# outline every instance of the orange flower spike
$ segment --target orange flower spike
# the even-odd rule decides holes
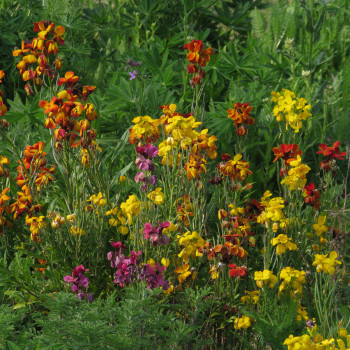
[[[278,158],[284,159],[285,165],[289,165],[290,162],[297,159],[297,156],[302,154],[302,153],[301,149],[300,151],[297,144],[283,144],[278,147],[274,147],[273,150],[275,157],[274,161],[272,162],[276,162]]]
[[[50,102],[48,102],[45,100],[40,101],[39,104],[40,107],[45,109],[44,113],[46,114],[51,112],[53,115],[57,114],[59,107],[56,103],[58,100],[58,99],[55,95]]]
[[[96,89],[96,86],[84,86],[83,88],[83,92],[82,92],[84,100],[86,101],[87,97]]]

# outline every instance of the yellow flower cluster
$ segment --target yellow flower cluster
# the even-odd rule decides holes
[[[287,346],[288,350],[348,350],[350,347],[350,336],[345,328],[339,328],[338,332],[338,336],[336,339],[333,337],[326,339],[320,334],[317,331],[317,325],[315,325],[311,328],[307,328],[309,334],[305,334],[299,337],[295,337],[291,335],[286,339],[283,344]]]
[[[273,246],[277,245],[276,250],[277,255],[280,255],[286,252],[286,249],[291,250],[295,250],[297,249],[297,245],[296,244],[291,242],[291,238],[284,234],[281,234],[274,238],[270,241]]]
[[[123,215],[127,217],[128,219],[129,225],[133,224],[132,223],[132,217],[133,215],[136,216],[138,215],[141,207],[141,202],[137,199],[136,195],[132,195],[128,197],[128,198],[125,202],[121,203],[120,208],[122,211]]]
[[[98,195],[94,195],[90,196],[90,197],[87,201],[87,202],[92,203],[97,206],[101,207],[105,205],[106,205],[107,201],[103,196],[101,192],[99,192]]]
[[[302,126],[302,121],[313,115],[308,111],[311,109],[311,105],[307,104],[306,98],[296,98],[295,93],[287,89],[283,89],[282,92],[271,92],[272,96],[271,101],[277,103],[273,109],[273,113],[277,121],[279,122],[285,119],[286,125],[286,130],[290,125],[294,130],[297,134]]]
[[[258,290],[254,291],[245,291],[245,293],[246,295],[241,297],[241,302],[245,304],[258,304],[259,300],[260,291]]]
[[[337,256],[337,252],[333,251],[330,253],[328,258],[328,254],[324,255],[315,254],[315,260],[312,265],[316,267],[316,271],[318,272],[322,272],[320,271],[333,275],[335,271],[335,265],[340,265],[341,263],[340,261],[336,260]]]
[[[283,345],[287,345],[288,349],[289,350],[318,350],[327,349],[322,346],[323,344],[318,344],[322,347],[317,346],[319,345],[313,342],[312,338],[307,334],[305,334],[299,337],[295,337],[291,335],[284,341]]]
[[[290,190],[294,190],[299,189],[303,191],[307,181],[306,176],[306,175],[311,169],[310,167],[306,165],[301,163],[301,157],[297,154],[297,159],[292,161],[290,161],[289,165],[293,166],[292,167],[288,172],[288,176],[285,177],[281,182],[281,184],[284,184],[289,187]]]
[[[108,216],[112,215],[112,218],[108,220],[110,225],[115,227],[118,226],[118,231],[124,235],[126,235],[129,231],[128,227],[126,225],[126,218],[123,214],[123,212],[120,208],[116,207],[106,212],[107,217]]]
[[[160,119],[153,119],[149,116],[138,116],[131,121],[135,124],[130,130],[129,140],[130,144],[135,144],[140,141],[142,141],[145,143],[153,143],[158,140],[160,136],[160,132],[158,126],[160,123]]]
[[[243,314],[241,318],[235,318],[234,321],[234,328],[237,329],[246,329],[250,327],[251,325],[251,320],[248,316],[244,315]]]
[[[263,288],[263,286],[269,284],[269,288],[274,288],[278,281],[277,277],[274,275],[272,271],[266,270],[262,270],[264,271],[255,271],[254,278],[258,287],[261,288]]]
[[[189,159],[185,166],[188,179],[197,178],[201,173],[206,172],[205,164],[207,163],[206,158],[215,159],[217,155],[216,147],[215,143],[218,139],[214,136],[209,136],[207,128],[199,132],[195,130],[203,123],[196,121],[194,115],[182,115],[176,112],[177,107],[174,103],[167,106],[163,106],[163,115],[158,119],[153,119],[149,116],[137,117],[132,121],[135,125],[130,131],[129,142],[134,145],[139,141],[153,143],[158,140],[161,134],[159,128],[160,124],[162,126],[165,139],[159,143],[159,151],[158,156],[162,158],[162,164],[165,165],[173,166],[176,157],[176,164],[179,165],[181,158],[181,154],[178,150],[177,154],[169,154],[170,151],[179,147],[183,150],[189,150]]]
[[[264,206],[264,210],[261,213],[257,218],[257,222],[265,225],[266,228],[270,227],[271,220],[273,223],[272,227],[275,233],[278,227],[285,228],[288,222],[285,216],[282,211],[284,207],[284,199],[280,197],[277,197],[269,199],[272,195],[270,191],[266,191],[261,199],[260,205]]]
[[[305,275],[305,271],[299,271],[290,267],[285,267],[287,268],[282,269],[279,277],[282,282],[279,287],[279,294],[285,290],[290,290],[293,292],[292,295],[296,295],[298,294],[301,298],[302,294],[302,285],[306,283]]]
[[[202,248],[205,244],[206,243],[204,239],[195,231],[192,232],[188,231],[183,235],[179,235],[177,236],[179,245],[184,246],[182,250],[178,255],[181,259],[182,258],[184,263],[186,264],[189,262],[189,258],[192,257],[201,257],[204,255],[198,251],[198,248]]]

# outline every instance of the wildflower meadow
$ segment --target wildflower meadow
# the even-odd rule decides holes
[[[0,298],[0,348],[9,350],[100,349],[197,349],[350,350],[350,65],[350,0],[164,0],[41,0],[2,0],[0,7]]]

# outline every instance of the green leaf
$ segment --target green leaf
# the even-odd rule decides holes
[[[11,341],[7,341],[7,346],[9,350],[21,350],[21,348],[17,347],[16,344]]]

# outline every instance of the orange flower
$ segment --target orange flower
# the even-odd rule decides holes
[[[58,86],[65,84],[68,86],[73,86],[79,79],[79,77],[74,75],[74,72],[70,71],[65,73],[65,78],[60,78],[58,81]]]
[[[55,95],[50,102],[43,100],[39,102],[39,106],[42,108],[46,108],[45,109],[44,113],[46,114],[51,112],[51,113],[55,114],[58,112],[59,106],[57,103],[58,99]]]
[[[22,41],[21,48],[22,49],[14,50],[13,52],[13,56],[17,56],[22,55],[22,56],[27,52],[29,51],[29,48],[26,48],[26,46],[24,42],[25,41]]]
[[[246,128],[243,124],[249,125],[253,125],[255,122],[254,118],[250,117],[250,112],[252,111],[253,107],[250,106],[249,103],[235,103],[233,109],[229,109],[227,110],[228,116],[228,118],[232,119],[235,123],[235,127],[237,128],[237,134],[241,135],[245,135],[247,133],[247,129]]]
[[[3,79],[5,75],[4,71],[0,70],[0,82],[1,84],[2,82],[1,78],[2,79]]]

